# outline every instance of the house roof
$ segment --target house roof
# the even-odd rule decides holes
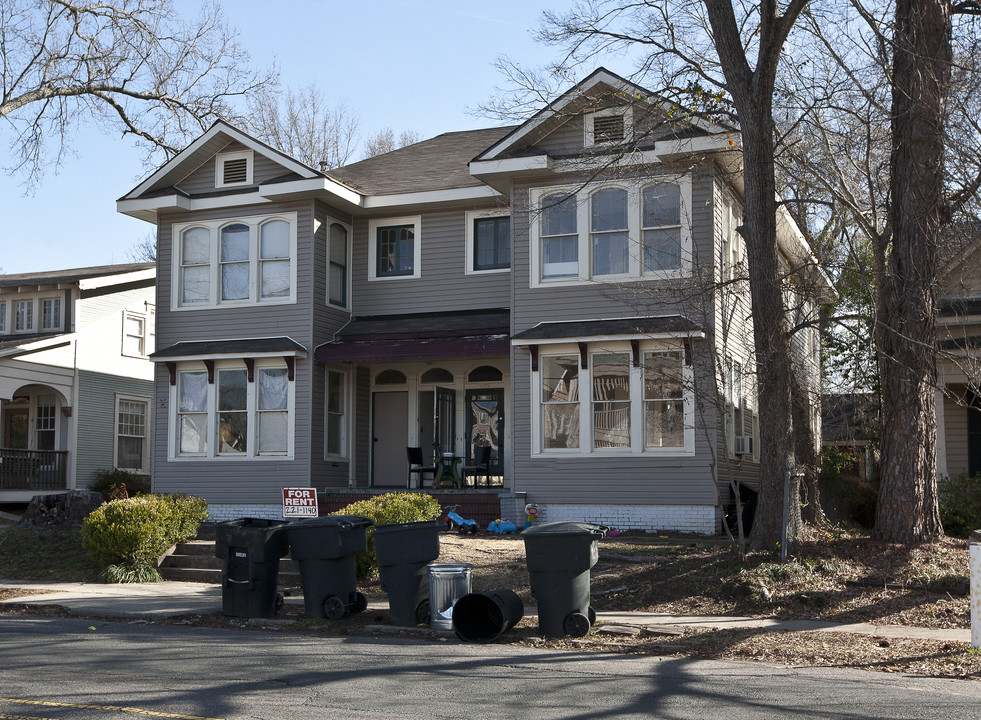
[[[247,338],[191,342],[180,342],[157,351],[149,356],[151,361],[158,362],[197,359],[215,359],[223,357],[243,357],[282,356],[305,357],[307,352],[303,345],[286,336],[262,338]]]
[[[384,361],[457,358],[462,357],[499,357],[508,355],[510,346],[509,339],[510,313],[506,308],[438,313],[423,313],[403,315],[369,316],[354,319],[337,333],[334,341],[317,346],[314,353],[315,360],[320,362]]]
[[[422,189],[433,191],[484,186],[480,180],[470,175],[468,165],[469,160],[512,131],[514,126],[444,133],[433,138],[327,172],[328,177],[366,195],[386,195],[416,192]]]
[[[82,268],[26,273],[0,275],[0,288],[19,287],[36,285],[73,284],[96,278],[108,278],[151,270],[155,270],[155,263],[133,263],[129,264],[106,265]]]
[[[705,330],[689,319],[680,315],[662,316],[550,322],[542,322],[531,328],[515,334],[512,339],[518,345],[525,344],[529,341],[539,341],[562,340],[567,341],[612,336],[669,337],[702,336]]]

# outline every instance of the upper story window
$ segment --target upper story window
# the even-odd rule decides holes
[[[349,269],[350,246],[349,242],[350,234],[348,227],[340,223],[331,222],[328,229],[328,304],[347,309],[349,304],[348,299]]]
[[[619,144],[633,139],[632,110],[629,106],[620,108],[611,108],[587,114],[584,119],[585,132],[584,145],[588,147]]]
[[[173,282],[173,308],[211,307],[218,305],[242,305],[256,303],[295,302],[296,214],[287,214],[282,216],[249,218],[174,225],[175,248]]]
[[[65,326],[63,300],[61,296],[43,296],[39,297],[21,297],[0,302],[0,334],[11,332],[29,334],[33,333],[56,332],[62,331]]]
[[[369,220],[369,280],[376,280],[412,277],[421,277],[421,254],[420,239],[421,217],[413,217]]]
[[[237,152],[219,153],[216,157],[216,188],[253,185],[254,154],[251,150]]]
[[[531,245],[532,287],[550,284],[571,284],[584,281],[657,279],[688,276],[691,271],[690,179],[685,177],[671,182],[618,182],[596,188],[544,188],[532,191],[532,203],[536,210],[531,221]]]
[[[510,269],[511,244],[510,215],[498,211],[466,212],[467,237],[466,260],[466,274],[490,271],[505,271]]]

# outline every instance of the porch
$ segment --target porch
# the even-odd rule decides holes
[[[56,492],[68,489],[67,483],[68,451],[58,450],[27,450],[11,448],[0,448],[0,491],[49,491]]]

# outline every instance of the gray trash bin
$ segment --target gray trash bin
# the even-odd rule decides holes
[[[435,520],[373,527],[373,535],[381,586],[388,596],[392,622],[397,625],[408,626],[430,622],[428,564],[439,557],[439,525]]]
[[[339,619],[348,613],[362,612],[367,606],[367,598],[356,590],[356,554],[367,550],[367,528],[373,523],[370,518],[354,516],[325,516],[293,522],[287,527],[291,556],[299,565],[306,615],[312,617]]]
[[[539,628],[546,637],[561,637],[567,635],[581,637],[587,634],[595,619],[595,612],[590,606],[590,569],[598,560],[598,538],[605,534],[606,527],[580,522],[546,522],[531,526],[523,532],[531,589],[538,606]]]
[[[454,629],[452,617],[453,607],[459,599],[471,592],[471,574],[473,565],[466,563],[446,563],[429,565],[429,588],[431,617],[430,624],[434,629],[450,630]]]
[[[223,561],[222,572],[222,612],[227,616],[272,618],[282,605],[282,596],[277,593],[278,573],[280,558],[286,555],[288,550],[287,538],[284,528],[286,521],[253,518],[243,518],[220,523],[215,526],[215,556]]]

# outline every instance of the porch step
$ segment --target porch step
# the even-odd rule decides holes
[[[222,559],[215,557],[215,541],[196,539],[178,544],[172,553],[165,556],[157,567],[164,579],[220,584],[223,564]],[[288,556],[280,559],[278,584],[287,587],[300,587],[299,566]]]

